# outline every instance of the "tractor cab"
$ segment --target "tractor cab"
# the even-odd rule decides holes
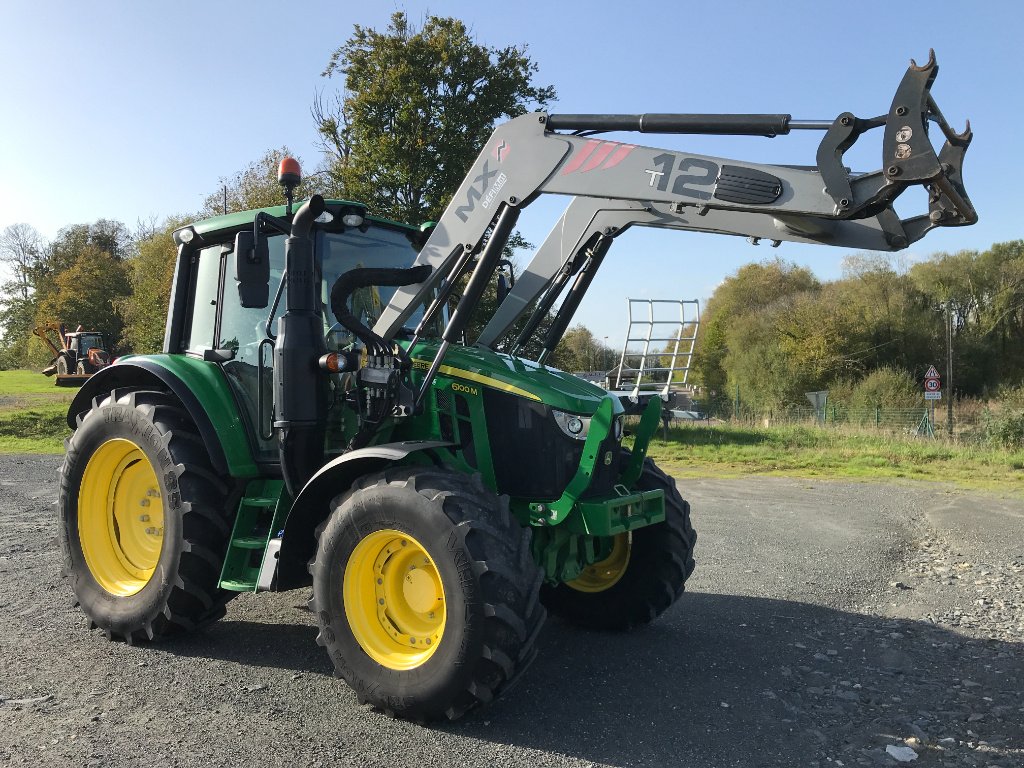
[[[289,205],[216,217],[176,231],[179,256],[166,340],[166,351],[219,364],[238,403],[257,463],[278,461],[278,448],[273,433],[274,405],[273,390],[274,349],[280,344],[281,324],[292,305],[288,284],[298,283],[298,274],[287,280],[286,243],[292,216]],[[331,291],[343,274],[370,268],[386,271],[405,270],[414,263],[426,235],[419,228],[368,215],[363,205],[332,199],[310,229],[315,274],[308,276],[318,284],[311,312],[313,334],[322,352],[358,359],[366,344],[338,321],[331,311]],[[328,412],[324,423],[328,453],[339,453],[344,443],[343,435],[354,428],[341,403],[356,386],[351,372],[306,371],[297,374],[327,380]],[[395,292],[395,286],[370,283],[354,288],[346,304],[361,324],[372,327]],[[422,316],[422,309],[407,322],[414,327]],[[255,270],[251,262],[258,257],[261,262]]]
[[[73,351],[78,358],[88,358],[91,350],[95,349],[105,352],[106,348],[102,334],[91,332],[76,332],[67,334],[69,350]]]

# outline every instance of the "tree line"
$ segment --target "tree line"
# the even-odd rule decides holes
[[[745,265],[719,286],[704,309],[694,364],[707,398],[721,406],[731,401],[738,389],[746,405],[763,411],[807,404],[804,392],[828,389],[847,404],[900,406],[921,403],[921,381],[929,365],[935,364],[945,378],[947,350],[951,347],[954,365],[954,394],[989,398],[1005,388],[1019,387],[1024,377],[1024,239],[992,245],[989,249],[937,254],[908,266],[885,254],[854,254],[845,258],[840,279],[821,282],[809,270],[780,260]]]

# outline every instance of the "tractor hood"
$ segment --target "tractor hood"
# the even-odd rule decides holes
[[[486,348],[453,346],[449,348],[439,371],[441,375],[464,380],[543,403],[557,410],[584,415],[593,415],[601,402],[608,394],[604,389],[558,369],[541,365],[535,362],[495,352]],[[423,372],[428,368],[438,349],[438,342],[430,341],[417,344],[411,355],[416,369]],[[622,413],[623,408],[617,397],[613,400],[614,414]]]

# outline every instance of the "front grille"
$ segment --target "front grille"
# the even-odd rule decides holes
[[[548,406],[490,389],[484,389],[484,402],[489,440],[494,466],[498,492],[533,501],[550,501],[558,498],[575,475],[581,459],[584,442],[567,436],[556,424]],[[619,475],[619,447],[612,434],[601,446],[591,484],[584,498],[610,494]],[[610,450],[612,455],[611,464],[604,465],[604,456]]]

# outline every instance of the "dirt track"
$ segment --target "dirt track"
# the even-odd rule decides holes
[[[520,685],[499,703],[454,724],[430,729],[390,719],[359,706],[344,683],[333,678],[305,609],[306,591],[241,597],[230,604],[227,617],[204,633],[144,648],[111,643],[87,627],[60,575],[55,532],[56,457],[0,457],[0,729],[0,764],[147,766],[287,765],[490,766],[782,766],[897,765],[885,747],[911,747],[919,756],[914,765],[1021,766],[1024,752],[1024,504],[923,485],[882,485],[759,479],[690,482],[682,491],[694,504],[699,563],[683,600],[655,625],[627,635],[589,634],[550,619],[540,642],[540,656]]]

